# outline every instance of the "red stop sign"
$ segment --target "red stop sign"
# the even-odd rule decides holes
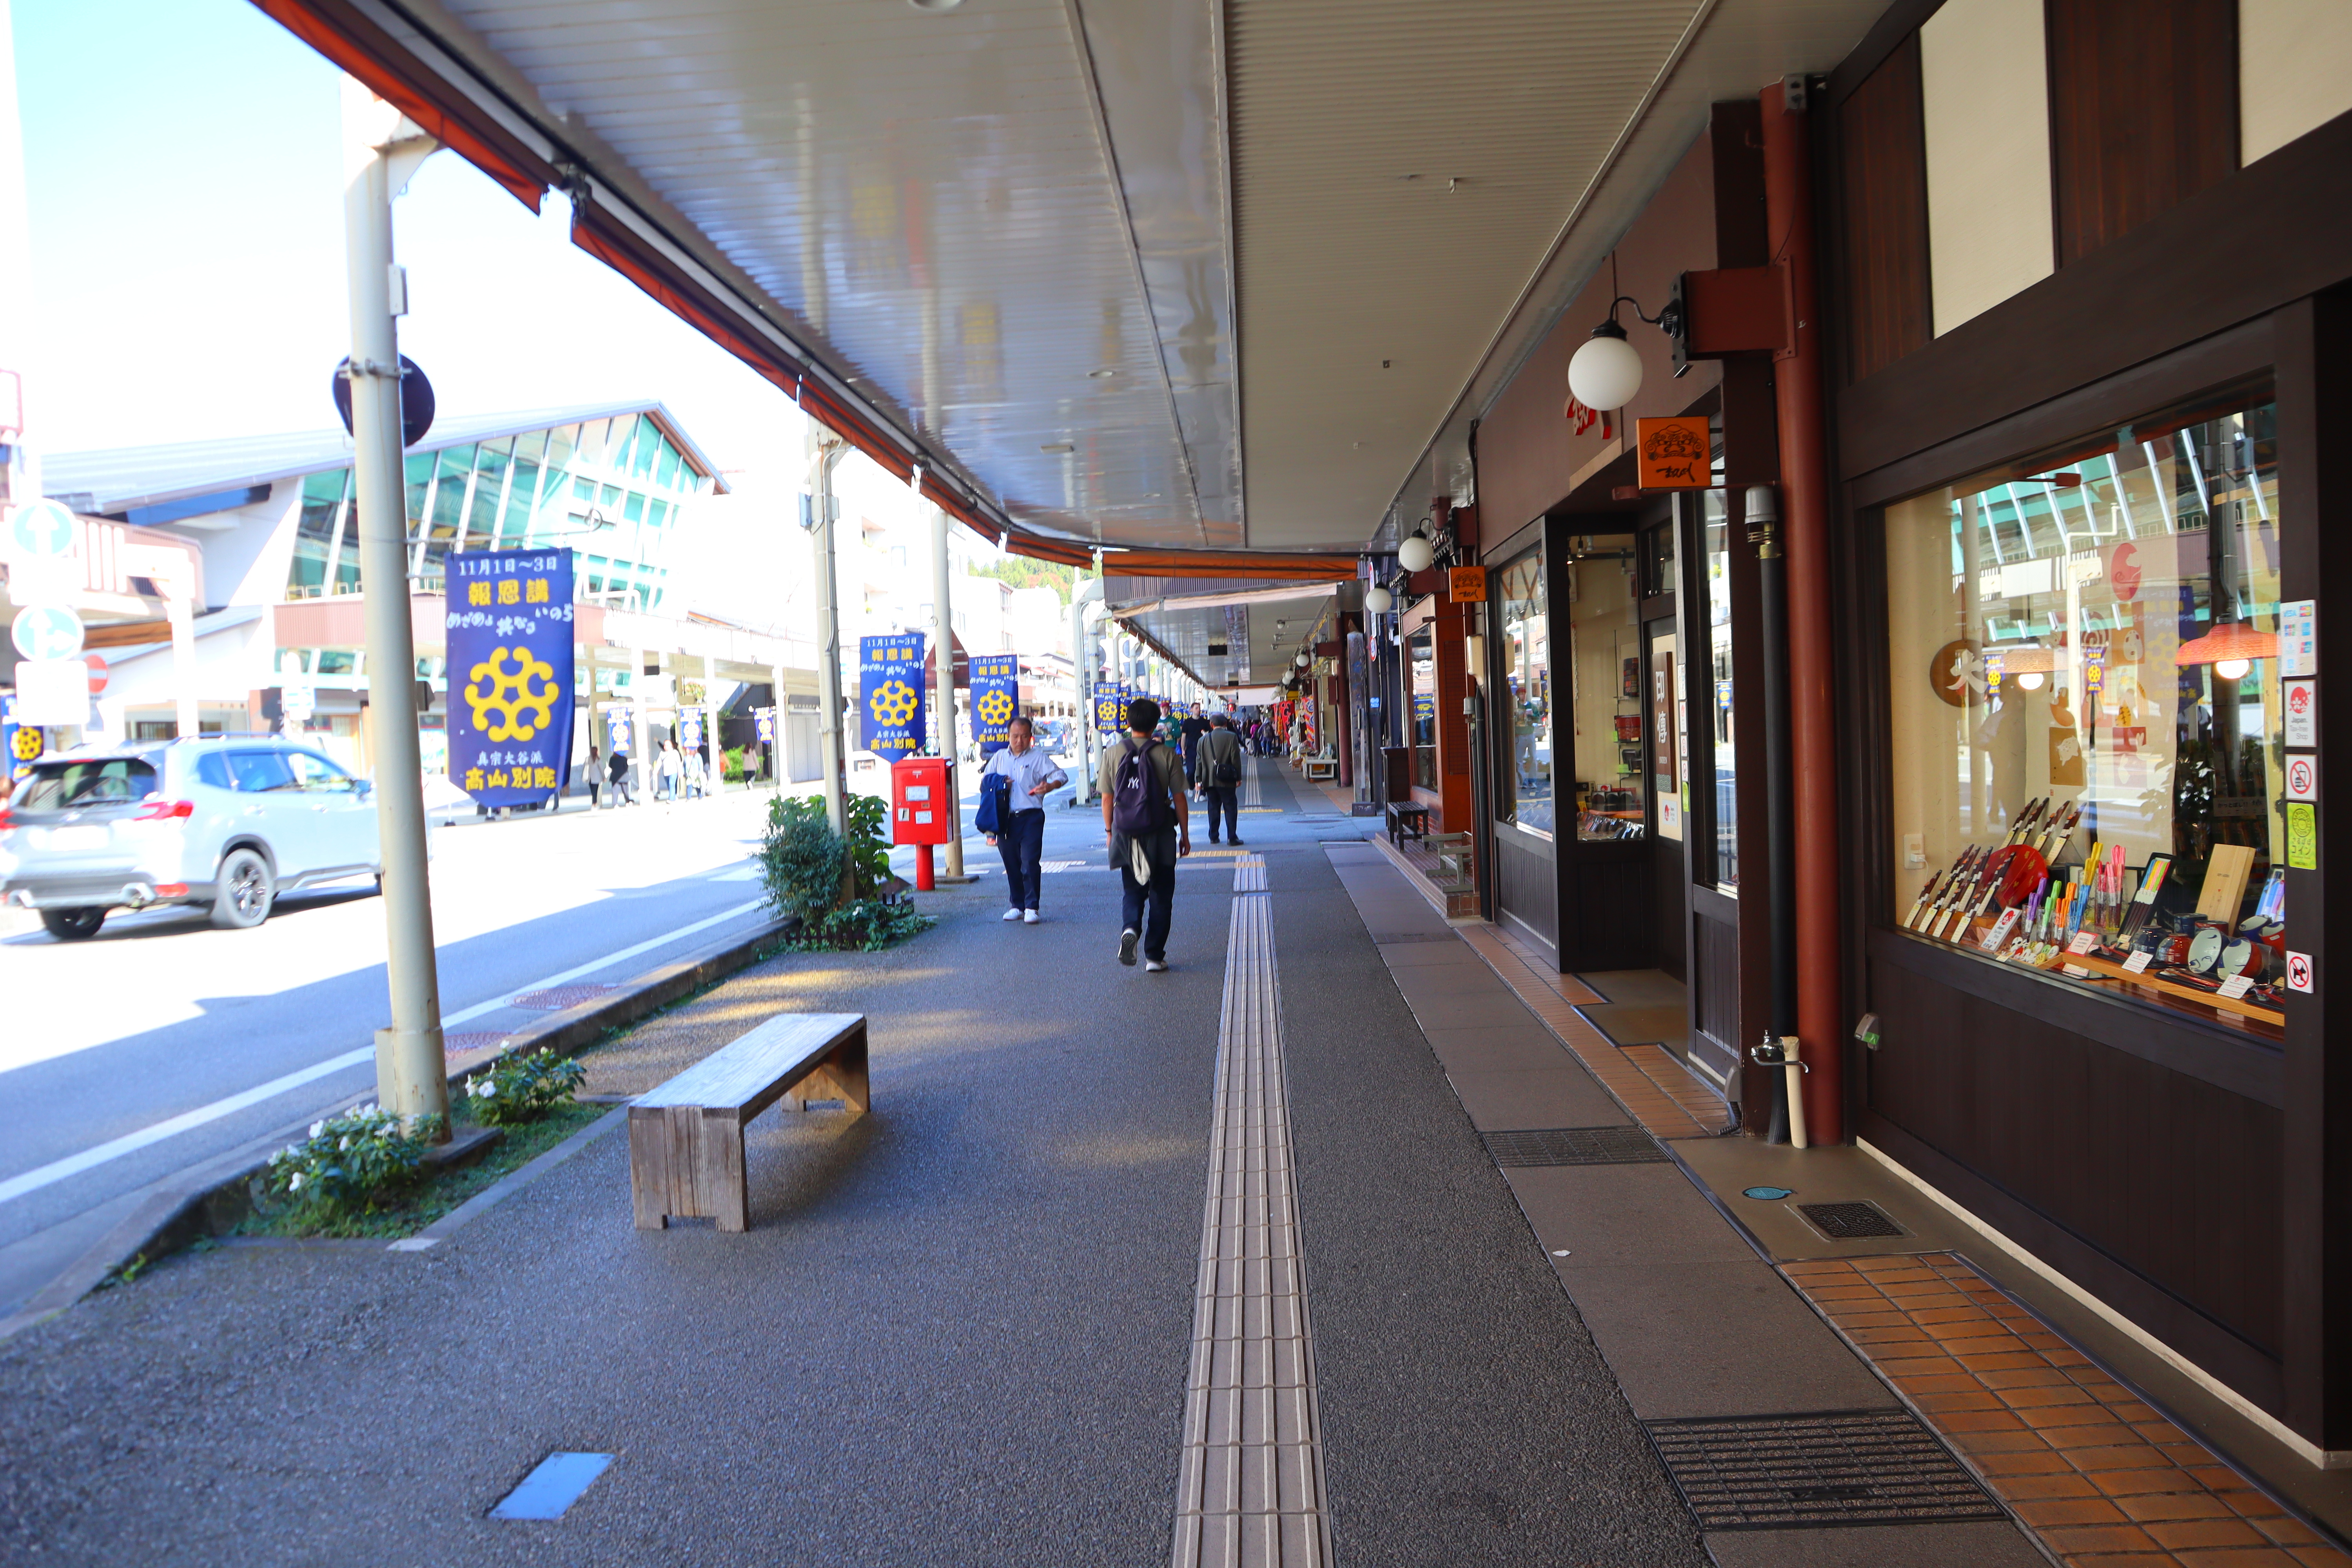
[[[110,677],[107,662],[102,654],[91,653],[85,656],[85,661],[89,669],[89,692],[94,697],[103,693],[109,684]]]

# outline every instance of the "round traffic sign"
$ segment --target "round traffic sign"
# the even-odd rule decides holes
[[[404,354],[400,357],[401,377],[399,392],[403,422],[403,446],[411,447],[421,441],[432,426],[436,412],[436,396],[430,383],[419,367]],[[348,435],[352,429],[350,358],[346,356],[337,366],[331,377],[331,394]]]
[[[89,669],[89,689],[91,696],[95,697],[103,693],[108,687],[110,677],[108,663],[102,654],[92,652],[84,656],[84,661]]]
[[[8,525],[9,538],[16,555],[36,558],[58,558],[70,553],[75,535],[75,515],[59,502],[42,498],[16,509]]]
[[[81,654],[84,639],[83,623],[73,610],[60,606],[45,605],[21,610],[13,626],[12,640],[21,657],[34,660],[70,660]]]

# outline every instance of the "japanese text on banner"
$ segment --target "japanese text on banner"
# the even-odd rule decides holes
[[[508,806],[542,802],[569,785],[572,737],[573,641],[572,556],[568,550],[451,552],[446,559],[448,766],[450,779],[484,806]]]
[[[1010,723],[1019,711],[1019,660],[1017,655],[974,655],[970,661],[971,697],[973,737],[983,759],[1008,745]]]
[[[893,761],[921,752],[927,738],[925,638],[919,634],[861,637],[859,701],[862,749]]]

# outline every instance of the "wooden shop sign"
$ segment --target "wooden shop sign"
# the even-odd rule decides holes
[[[1640,417],[1635,421],[1639,487],[1644,489],[1707,489],[1713,484],[1709,422],[1705,416]]]

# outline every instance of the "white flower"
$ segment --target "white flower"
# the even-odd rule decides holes
[[[304,1175],[298,1171],[291,1178],[289,1184],[289,1191],[299,1191],[304,1184]]]
[[[351,1140],[349,1136],[344,1136],[339,1140],[338,1148],[340,1152],[348,1151],[351,1145]]]
[[[496,1081],[492,1079],[481,1080],[481,1085],[478,1091],[481,1097],[486,1099],[494,1098],[499,1090]]]
[[[309,1137],[315,1139],[322,1135],[326,1125],[325,1121],[321,1121],[310,1124]]]

